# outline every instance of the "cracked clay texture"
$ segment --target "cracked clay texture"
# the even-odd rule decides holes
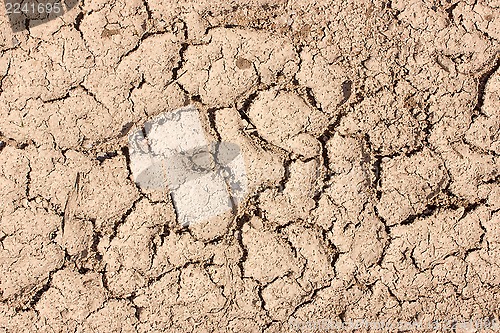
[[[360,319],[374,322],[499,320],[500,312],[500,4],[499,0],[352,0],[340,1],[228,0],[84,0],[54,20],[14,33],[4,12],[0,17],[0,332],[148,332],[262,332],[329,331],[314,324],[325,320],[340,324]],[[246,194],[233,210],[187,227],[181,226],[168,188],[143,189],[134,182],[127,136],[155,117],[189,105],[197,108],[208,141],[230,142],[238,145],[246,167]],[[452,332],[478,332],[470,330],[455,327]],[[362,325],[359,332],[376,330]],[[441,331],[430,327],[420,331]]]

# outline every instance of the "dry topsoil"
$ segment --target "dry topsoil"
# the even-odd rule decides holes
[[[500,8],[499,0],[287,1],[256,0],[250,1],[86,0],[63,15],[47,23],[13,34],[7,16],[0,16],[0,332],[280,332],[331,329],[317,326],[322,321],[337,323],[360,319],[373,322],[498,320],[500,303]],[[168,190],[144,190],[135,184],[131,175],[127,135],[155,116],[191,104],[200,110],[207,134],[212,140],[238,143],[247,167],[248,193],[232,216],[219,216],[208,223],[180,227]]]

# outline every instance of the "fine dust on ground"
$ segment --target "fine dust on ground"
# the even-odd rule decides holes
[[[500,2],[496,0],[291,1],[275,0],[232,1],[86,0],[56,20],[13,34],[7,17],[0,16],[0,332],[287,332],[297,328],[289,323],[366,319],[370,321],[412,321],[498,319],[500,304]],[[212,139],[236,142],[246,160],[249,193],[233,219],[222,216],[205,224],[184,228],[178,224],[169,193],[139,189],[131,179],[127,134],[158,114],[192,104],[200,110]]]

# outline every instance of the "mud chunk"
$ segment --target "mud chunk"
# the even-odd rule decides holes
[[[114,4],[91,4],[85,8],[90,12],[82,18],[80,25],[80,30],[82,31],[88,50],[101,59],[100,65],[114,67],[121,57],[133,48],[140,39],[140,26],[147,16],[147,14],[141,3],[120,1]],[[105,29],[110,30],[115,30],[120,26],[120,34],[115,36],[105,37],[101,35]],[[116,22],[121,22],[118,24],[111,24]]]
[[[289,177],[282,191],[278,189],[269,189],[260,194],[260,208],[264,211],[269,222],[274,224],[283,225],[289,222],[299,219],[308,220],[311,212],[315,206],[314,197],[318,188],[319,175],[321,174],[321,167],[317,161],[313,160],[308,162],[296,161],[289,166]]]
[[[39,149],[31,149],[31,147],[26,150],[30,160],[30,164],[32,169],[30,174],[32,178],[30,183],[29,192],[30,198],[36,197],[40,197],[55,205],[63,210],[67,207],[67,214],[73,216],[78,210],[78,202],[81,186],[85,177],[95,165],[90,157],[78,152],[69,149],[64,155],[56,150],[47,148]],[[73,202],[67,203],[71,195],[73,195]]]
[[[250,108],[249,112],[249,116],[261,136],[268,141],[286,150],[292,151],[300,155],[313,156],[318,153],[317,142],[312,139],[319,136],[328,124],[326,115],[315,109],[308,106],[302,98],[294,93],[273,91],[261,92]],[[306,138],[302,137],[298,138],[294,137],[304,133],[311,135]]]
[[[248,227],[243,234],[243,241],[248,251],[248,258],[244,263],[244,271],[245,275],[253,278],[263,283],[268,283],[279,277],[282,277],[289,274],[298,274],[302,265],[301,260],[295,258],[291,247],[276,235],[270,232],[261,231]]]
[[[245,161],[246,169],[246,175],[248,179],[248,192],[251,193],[261,186],[268,185],[278,184],[282,178],[284,173],[283,160],[284,162],[284,156],[278,152],[272,149],[265,149],[258,144],[258,141],[245,131],[245,126],[236,109],[230,108],[225,108],[217,111],[215,115],[217,125],[217,129],[221,136],[222,140],[236,143],[241,149],[241,153]]]
[[[449,180],[446,170],[441,160],[427,149],[408,158],[404,156],[399,156],[381,164],[382,175],[381,182],[381,196],[380,201],[377,207],[381,217],[391,226],[395,224],[400,223],[412,215],[417,215],[423,212],[428,202],[438,195],[441,190],[445,188]]]
[[[180,272],[173,271],[164,275],[159,280],[154,282],[145,292],[134,299],[134,305],[140,308],[139,318],[141,323],[138,326],[141,330],[145,332],[153,330],[164,331],[171,327],[172,321],[171,307],[176,303],[180,286],[178,282]]]
[[[86,112],[92,117],[103,117],[107,114],[115,115],[109,119],[102,122],[97,120],[93,123],[106,125],[106,129],[116,135],[124,125],[131,122],[136,123],[141,120],[141,111],[150,116],[164,111],[167,106],[178,107],[184,105],[184,94],[177,85],[173,83],[174,69],[180,60],[179,52],[181,47],[177,42],[177,38],[173,34],[165,33],[150,36],[140,43],[134,51],[127,55],[121,53],[115,64],[114,53],[107,53],[101,57],[102,61],[91,71],[82,84],[86,93],[92,97],[95,103],[104,110],[97,114],[93,112]],[[92,143],[95,137],[105,138],[111,136],[109,132],[105,134],[98,126],[99,131],[88,137]],[[125,39],[120,37],[126,32],[122,32],[122,34],[99,40],[103,40],[106,44],[116,38],[121,42],[126,43]]]
[[[10,215],[26,196],[26,192],[28,181],[28,174],[30,171],[30,161],[23,155],[21,150],[16,149],[13,147],[7,146],[2,149],[0,156],[0,195],[2,198],[2,205],[0,205],[0,214],[7,216]]]
[[[316,157],[320,154],[321,150],[321,145],[319,141],[315,137],[310,134],[306,133],[299,133],[298,135],[294,136],[287,141],[287,145],[288,149],[296,154],[305,158],[311,158]]]
[[[129,178],[126,166],[126,160],[124,156],[117,156],[116,158],[105,160],[100,167],[93,168],[87,175],[83,175],[81,181],[81,187],[78,198],[78,204],[84,200],[93,203],[85,205],[79,204],[75,207],[75,216],[87,219],[96,219],[96,229],[106,234],[111,234],[115,222],[120,220],[133,203],[139,196],[138,191]]]
[[[351,93],[352,84],[346,84],[347,81],[346,72],[340,64],[332,64],[323,56],[306,47],[301,54],[302,61],[300,69],[297,75],[299,82],[304,85],[311,88],[315,98],[321,108],[330,115],[336,115],[338,112],[337,107],[346,102]]]
[[[315,288],[321,287],[327,285],[335,276],[334,268],[332,266],[332,259],[336,253],[331,247],[323,238],[319,229],[307,228],[294,224],[285,229],[287,237],[302,257],[306,259],[306,265],[302,277],[298,280],[300,287],[303,291],[309,292]]]
[[[109,300],[105,305],[96,312],[92,313],[85,321],[83,326],[85,331],[94,331],[98,330],[104,333],[121,332],[134,332],[138,321],[136,317],[136,310],[131,303],[125,300]]]
[[[202,316],[204,312],[208,310],[209,312],[221,310],[225,302],[221,289],[211,281],[209,276],[206,271],[199,267],[190,265],[182,271],[180,279],[179,304],[191,304],[193,307],[193,314],[196,316]],[[176,310],[180,314],[184,312],[181,308]]]
[[[453,180],[450,184],[450,189],[454,194],[471,202],[474,202],[483,198],[484,194],[478,190],[480,185],[485,183],[495,178],[500,172],[500,160],[491,155],[485,154],[472,150],[469,146],[461,144],[457,144],[450,147],[444,147],[445,151],[441,154],[446,160],[446,165]]]
[[[64,262],[64,251],[58,245],[51,241],[51,234],[57,231],[61,223],[61,217],[53,213],[46,212],[42,209],[38,210],[19,208],[13,213],[3,216],[0,227],[0,231],[2,235],[2,247],[0,251],[0,272],[3,277],[0,281],[1,300],[14,306],[21,307],[27,306],[36,292],[42,288],[49,278],[50,273],[61,267]]]
[[[205,323],[203,325],[210,327],[215,324],[210,321],[217,321],[218,314],[225,306],[226,300],[223,294],[223,289],[213,283],[208,273],[204,268],[194,264],[189,264],[184,267],[181,272],[173,272],[165,274],[141,295],[135,298],[134,302],[141,310],[138,315],[140,322],[139,327],[145,331],[149,331],[154,330],[163,331],[174,328],[175,331],[184,331],[186,327],[193,328],[195,324],[190,322],[190,320],[200,320],[204,319]]]
[[[273,282],[266,286],[262,293],[262,296],[265,301],[265,307],[273,319],[282,321],[286,319],[296,307],[300,304],[303,297],[307,295],[306,291],[302,289],[300,285],[294,280],[288,277],[284,277]]]
[[[157,245],[156,252],[152,261],[150,276],[157,276],[175,267],[181,267],[191,262],[208,260],[211,254],[209,249],[205,247],[202,241],[195,240],[188,234],[178,235],[174,233],[171,233],[162,239],[154,239]]]
[[[143,112],[149,116],[157,115],[163,112],[167,109],[176,109],[185,106],[184,102],[186,98],[185,94],[178,84],[170,84],[164,89],[151,83],[145,82],[139,87],[133,90],[131,97],[134,103],[134,110],[139,113]]]
[[[144,199],[135,205],[135,209],[119,227],[115,238],[113,238],[102,260],[107,264],[106,275],[110,291],[116,295],[125,295],[143,286],[146,281],[146,277],[155,278],[154,271],[150,271],[154,249],[153,239],[163,228],[164,224],[172,223],[175,218],[172,210],[167,206],[163,204],[158,204],[154,205]]]
[[[69,269],[64,269],[53,274],[51,286],[43,295],[36,307],[38,311],[54,325],[60,324],[58,319],[62,318],[62,323],[71,324],[75,321],[81,322],[91,314],[99,309],[104,304],[107,294],[102,284],[101,276],[97,273],[91,273],[83,275]]]
[[[410,225],[395,227],[391,233],[394,239],[387,250],[382,266],[399,270],[415,271],[416,277],[406,276],[397,282],[397,295],[399,299],[411,299],[419,295],[428,295],[433,293],[431,279],[426,270],[440,264],[452,264],[446,259],[452,256],[478,246],[483,232],[480,226],[480,216],[474,211],[468,214],[464,214],[464,208],[456,210],[447,210],[439,211],[427,218],[420,218]],[[463,268],[462,264],[458,264],[455,269]],[[453,275],[449,275],[449,279],[454,279]]]
[[[433,130],[429,139],[430,142],[437,146],[444,146],[451,142],[457,141],[461,137],[468,131],[472,119],[473,111],[472,104],[473,106],[474,95],[467,91],[463,91],[452,95],[448,94],[445,94],[439,98],[431,105],[429,109],[431,116],[430,118],[433,125]]]
[[[279,73],[284,79],[290,79],[297,70],[298,57],[291,43],[285,39],[268,33],[241,29],[232,29],[219,28],[211,30],[206,38],[207,44],[189,46],[185,53],[186,62],[179,72],[179,81],[185,89],[194,95],[199,95],[204,103],[215,106],[224,107],[230,106],[235,101],[241,100],[248,96],[259,81],[265,84],[269,84],[277,79]]]
[[[47,130],[51,125],[47,124],[49,117],[42,106],[44,102],[62,99],[83,80],[84,76],[88,75],[93,63],[92,56],[80,35],[76,30],[67,26],[55,30],[53,34],[41,33],[41,48],[36,51],[30,52],[19,51],[2,58],[9,61],[9,75],[2,81],[1,110],[6,107],[12,110],[19,110],[14,113],[3,113],[0,122],[3,131],[8,130],[13,133],[8,135],[20,141],[35,137],[38,142],[51,142],[50,132],[57,134],[61,131],[61,126]],[[22,109],[24,116],[20,118],[15,115]],[[19,126],[21,118],[25,118],[23,126]],[[56,112],[50,112],[51,115],[56,116]],[[34,101],[39,98],[39,102]]]
[[[324,221],[327,230],[335,220],[341,221],[335,225],[341,230],[348,231],[347,225],[356,223],[362,216],[362,212],[371,195],[369,185],[370,177],[369,170],[363,159],[363,145],[362,141],[355,138],[343,137],[337,133],[327,142],[326,147],[328,154],[329,168],[334,174],[332,178],[332,184],[323,193],[325,207],[319,211],[325,214],[322,218],[333,216],[331,220]],[[345,232],[336,232],[336,237],[341,235]]]
[[[425,127],[423,121],[414,115],[420,111],[418,110],[410,111],[408,108],[403,106],[404,102],[396,95],[385,88],[380,88],[379,91],[364,99],[354,107],[354,110],[342,118],[338,131],[352,136],[360,132],[368,134],[371,143],[375,149],[384,155],[398,154],[404,152],[415,150],[421,147],[424,134],[423,130]]]
[[[487,247],[483,247],[477,251],[472,252],[466,259],[466,261],[474,271],[474,275],[478,275],[481,281],[487,281],[489,284],[496,285],[500,284],[500,276],[495,274],[495,270],[489,269],[490,265],[495,265],[500,258],[500,244],[499,240],[500,232],[500,214],[498,211],[494,212],[489,211],[487,208],[478,208],[472,218],[480,223],[480,224],[484,229],[483,239],[488,245]]]

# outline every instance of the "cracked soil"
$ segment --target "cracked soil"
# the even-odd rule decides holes
[[[85,0],[58,18],[14,34],[6,15],[0,16],[0,332],[293,332],[290,322],[346,321],[358,319],[373,321],[498,320],[500,304],[500,6],[499,0],[396,0],[296,1],[274,0],[225,1],[219,0]],[[200,110],[209,140],[238,143],[247,166],[248,192],[236,211],[190,227],[180,227],[168,190],[143,190],[133,182],[126,135],[155,116],[191,104]]]

